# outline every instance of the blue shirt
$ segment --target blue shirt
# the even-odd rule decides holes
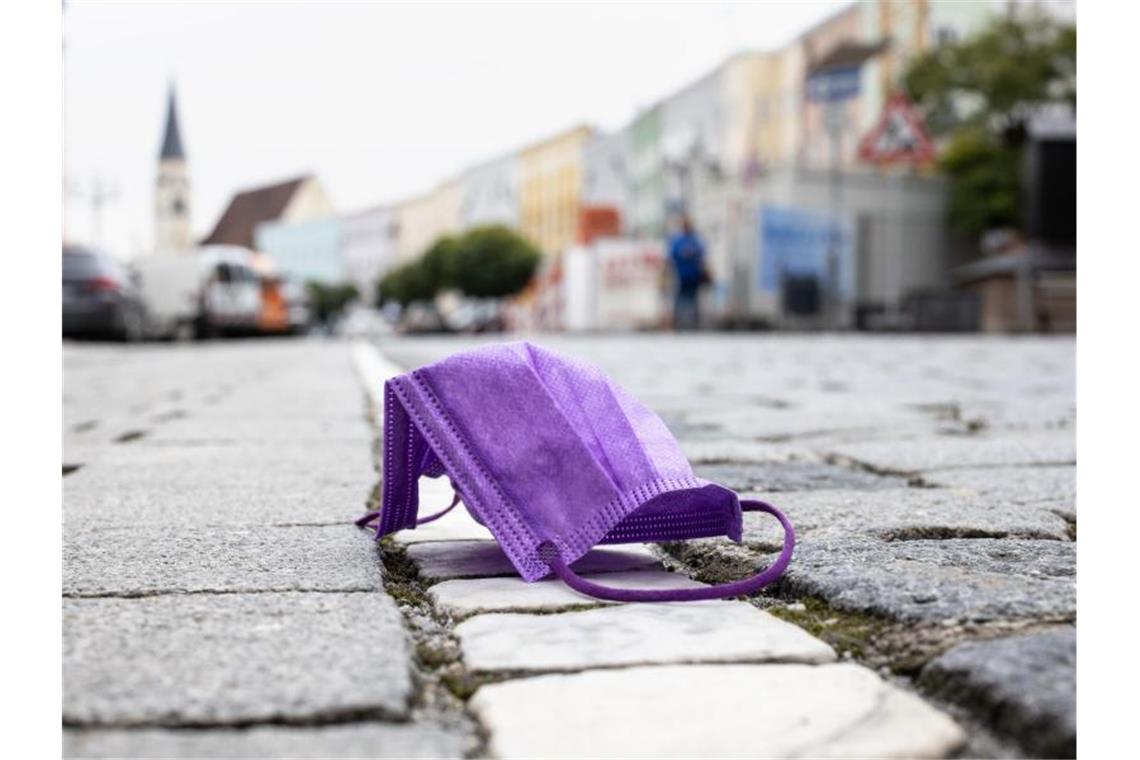
[[[673,236],[669,245],[670,249],[669,254],[681,287],[694,288],[700,283],[705,253],[703,242],[694,234],[681,232]]]

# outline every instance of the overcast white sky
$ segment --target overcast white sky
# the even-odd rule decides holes
[[[121,257],[148,248],[153,237],[153,186],[168,80],[175,79],[192,189],[192,221],[196,235],[207,234],[233,191],[310,171],[317,172],[339,211],[351,211],[425,190],[464,167],[582,121],[609,129],[623,126],[640,109],[701,75],[737,49],[781,47],[804,29],[847,4],[841,0],[723,4],[384,4],[245,2],[152,3],[70,1],[65,11],[65,158],[69,185],[84,193],[98,177],[116,191],[102,213],[102,243]],[[74,195],[67,201],[67,232],[73,239],[90,241],[95,230],[88,201]]]

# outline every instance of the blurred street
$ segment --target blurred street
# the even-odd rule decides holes
[[[700,476],[782,507],[797,528],[797,553],[783,581],[753,599],[684,605],[603,605],[551,581],[522,584],[484,530],[462,511],[382,543],[380,551],[350,522],[366,509],[379,476],[374,450],[381,430],[369,410],[384,378],[478,344],[474,337],[381,338],[373,345],[307,338],[125,346],[64,344],[64,718],[67,756],[422,756],[663,755],[1062,756],[1075,754],[1075,341],[1070,338],[766,334],[540,336],[534,342],[594,363],[665,419]],[[743,546],[719,540],[598,550],[581,572],[608,572],[614,584],[671,585],[736,579],[771,560],[781,534],[763,515],[747,514]],[[759,695],[779,692],[762,723],[727,718]],[[446,482],[422,485],[426,502],[447,504]]]

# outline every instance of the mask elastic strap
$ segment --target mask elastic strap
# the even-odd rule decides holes
[[[456,507],[460,501],[460,496],[458,492],[455,492],[452,500],[448,507],[436,513],[417,520],[416,524],[417,526],[432,522],[444,516]],[[371,525],[380,515],[380,511],[373,511],[364,515],[355,521],[355,525],[362,528],[379,527]]]
[[[416,524],[417,526],[432,522],[444,516],[454,509],[460,503],[460,494],[456,491],[450,504],[442,510],[434,514],[418,519]]]
[[[779,521],[785,532],[783,547],[776,561],[768,568],[749,578],[728,583],[696,588],[674,589],[626,589],[605,586],[579,576],[563,560],[557,549],[552,543],[546,542],[539,547],[539,555],[559,578],[576,591],[600,599],[621,602],[653,602],[686,601],[717,599],[754,593],[779,578],[790,562],[795,542],[794,529],[784,514],[769,504],[758,501],[740,501],[743,511],[759,511],[771,514]]]

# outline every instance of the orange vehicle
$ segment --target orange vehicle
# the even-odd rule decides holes
[[[258,328],[261,333],[284,333],[290,330],[289,310],[280,279],[273,276],[263,276],[261,280],[261,304],[258,316]]]

